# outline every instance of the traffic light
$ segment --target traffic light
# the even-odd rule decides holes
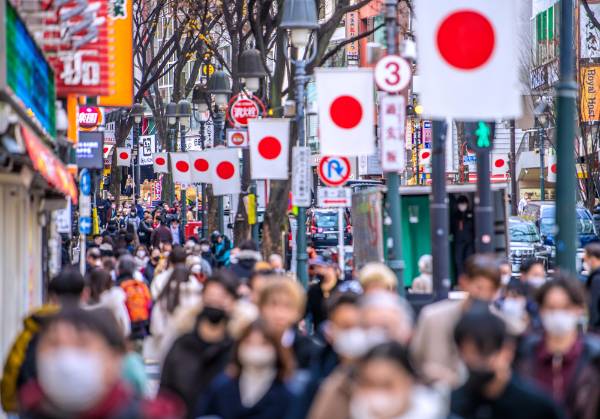
[[[477,122],[465,122],[465,133],[468,147],[477,152],[482,151],[491,151],[493,147],[493,142],[495,131],[495,122],[490,122],[481,121]]]

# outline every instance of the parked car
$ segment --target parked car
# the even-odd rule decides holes
[[[542,240],[534,223],[522,219],[518,217],[510,217],[509,222],[509,258],[513,272],[519,272],[521,264],[525,259],[534,258],[543,262],[546,269],[551,269],[554,265],[552,254],[552,247],[543,244]]]
[[[334,209],[317,209],[310,209],[307,218],[307,234],[315,249],[324,249],[338,245],[338,233],[339,229],[338,220],[338,211]],[[344,234],[344,241],[345,245],[352,245],[352,229],[349,211],[343,210],[344,218],[343,222]]]

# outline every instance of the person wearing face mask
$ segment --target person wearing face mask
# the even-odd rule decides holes
[[[420,313],[419,320],[411,344],[413,358],[420,373],[426,378],[432,382],[440,381],[445,384],[455,386],[459,383],[462,363],[453,340],[453,331],[456,324],[465,310],[474,302],[481,301],[486,304],[491,304],[497,294],[501,281],[499,268],[497,259],[491,255],[474,255],[467,260],[463,274],[459,278],[459,285],[461,290],[466,292],[468,296],[463,300],[445,300],[425,306]]]
[[[110,273],[103,269],[96,268],[86,274],[85,280],[89,291],[89,297],[86,306],[87,309],[95,309],[101,307],[109,309],[115,318],[124,337],[128,337],[131,331],[131,324],[126,304],[126,295],[122,288],[118,286],[112,279]]]
[[[350,400],[348,415],[340,414],[330,417],[356,419],[447,419],[447,405],[439,394],[421,384],[410,359],[409,352],[404,346],[397,342],[387,342],[374,347],[360,361],[357,367],[353,385],[349,388]]]
[[[145,279],[147,283],[151,285],[155,275],[155,270],[159,263],[161,258],[161,254],[160,250],[155,248],[151,251],[149,259],[145,267],[143,274]]]
[[[451,228],[453,255],[454,268],[457,276],[462,274],[466,260],[475,253],[474,244],[474,216],[469,204],[469,200],[466,196],[462,195],[456,199],[456,206],[451,218]]]
[[[325,255],[316,258],[310,262],[313,272],[314,281],[309,287],[307,293],[307,300],[305,316],[310,316],[316,334],[319,335],[321,331],[320,326],[327,318],[326,304],[330,297],[335,291],[338,284],[338,278],[335,265],[331,260],[329,255]]]
[[[143,218],[140,222],[137,230],[140,243],[148,248],[151,246],[151,237],[153,230],[152,222],[152,218],[149,212],[144,212]]]
[[[146,418],[180,418],[183,412],[183,407],[177,400],[162,396],[152,401],[140,399],[122,379],[122,363],[125,350],[125,342],[112,316],[105,309],[87,310],[72,308],[62,311],[49,323],[40,336],[36,353],[37,379],[29,381],[20,391],[21,412],[20,417],[29,419],[98,418],[112,419],[123,418],[139,419]]]
[[[195,325],[191,331],[182,335],[175,340],[164,360],[160,379],[159,394],[175,393],[186,403],[188,418],[194,418],[196,403],[199,395],[204,394],[215,377],[224,370],[230,358],[233,347],[233,341],[227,333],[228,314],[222,307],[206,305],[196,318]]]
[[[588,304],[589,308],[589,329],[596,332],[600,332],[600,243],[595,242],[585,246],[584,260],[588,273],[588,277],[585,283],[589,296],[589,300]]]
[[[528,288],[529,295],[533,298],[536,292],[546,281],[546,272],[543,264],[540,259],[530,258],[522,261],[520,268],[520,279]]]
[[[412,286],[410,290],[411,293],[420,294],[430,294],[433,292],[432,269],[432,255],[424,255],[419,258],[418,267],[420,275],[416,277],[413,281]]]
[[[203,259],[207,261],[214,270],[217,266],[217,261],[211,249],[210,241],[206,239],[201,239],[199,245],[199,253]]]
[[[100,249],[97,247],[92,247],[87,250],[86,255],[86,267],[85,272],[89,271],[95,268],[101,268],[102,264],[101,257],[102,257]]]
[[[525,339],[519,352],[524,355],[517,360],[517,370],[534,381],[542,388],[558,403],[566,407],[571,414],[572,401],[577,390],[576,384],[582,371],[586,369],[591,360],[600,355],[600,340],[594,335],[581,333],[580,325],[586,305],[586,297],[582,284],[576,279],[558,272],[553,279],[545,283],[540,289],[537,296],[541,320],[544,331],[543,335],[533,335]]]
[[[540,390],[518,377],[512,370],[511,364],[515,355],[516,341],[508,332],[506,324],[486,306],[477,305],[466,311],[454,329],[454,338],[461,357],[468,371],[468,378],[461,387],[451,393],[451,412],[462,419],[476,419],[480,418],[493,419],[557,419],[563,417],[556,404]]]
[[[135,251],[135,259],[138,265],[138,268],[143,275],[143,271],[149,260],[149,256],[147,248],[143,245],[138,245]]]
[[[233,360],[229,374],[224,374],[216,378],[204,396],[200,398],[196,412],[196,416],[209,416],[213,415],[222,419],[234,419],[243,418],[264,419],[285,418],[293,400],[293,396],[285,385],[285,380],[291,376],[293,362],[288,352],[281,347],[277,338],[270,333],[264,323],[259,320],[251,324],[242,334],[239,338],[234,349]]]

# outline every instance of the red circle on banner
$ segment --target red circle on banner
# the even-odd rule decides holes
[[[129,153],[124,151],[120,153],[119,156],[120,159],[125,160],[129,158]]]
[[[209,167],[209,164],[207,160],[202,158],[200,158],[195,160],[194,165],[195,169],[200,172],[204,172],[208,171]]]
[[[495,33],[494,28],[489,19],[477,11],[469,10],[463,10],[452,13],[443,20],[439,27],[437,34],[437,46],[440,53],[444,60],[450,65],[461,70],[473,70],[486,64],[493,54],[495,47]]]
[[[363,109],[361,103],[355,98],[351,96],[346,95],[335,98],[330,107],[330,116],[334,124],[344,129],[351,129],[356,127],[361,122],[363,114]]]
[[[504,166],[505,164],[505,160],[503,159],[499,159],[495,160],[495,164],[494,162],[496,168],[500,168]]]
[[[178,171],[185,173],[189,171],[189,165],[187,162],[183,161],[179,161],[177,162],[176,162],[175,166]]]
[[[423,152],[421,156],[422,159],[428,159],[430,157],[431,153],[427,151],[428,152]]]
[[[166,160],[162,157],[157,157],[155,161],[156,164],[160,166],[164,165],[166,162]]]
[[[552,173],[556,174],[557,172],[557,166],[555,162],[554,164],[552,164],[550,169]]]
[[[280,155],[282,150],[282,146],[280,142],[277,138],[271,136],[267,136],[260,140],[258,146],[258,151],[261,156],[265,159],[270,160],[276,159]]]
[[[235,172],[235,168],[233,164],[229,161],[225,161],[218,164],[216,170],[217,176],[222,179],[225,180],[232,178]]]
[[[104,147],[103,149],[103,153],[107,153],[109,149],[108,147]]]

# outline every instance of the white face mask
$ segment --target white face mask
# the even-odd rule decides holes
[[[466,212],[468,208],[468,204],[458,204],[457,207],[460,212]]]
[[[350,403],[350,417],[353,419],[366,419],[393,418],[397,416],[403,409],[406,403],[406,396],[385,391],[370,391],[370,392],[353,396]]]
[[[38,375],[39,383],[44,393],[52,403],[62,410],[76,413],[92,408],[100,399],[103,395],[103,367],[99,356],[84,350],[72,348],[64,348],[55,350],[42,356],[38,362]]]
[[[146,252],[143,250],[138,250],[136,254],[138,258],[143,259],[145,256],[146,258]]]
[[[274,367],[276,360],[276,352],[274,348],[270,346],[258,345],[244,345],[240,347],[239,354],[240,362],[243,367],[258,368]]]
[[[576,329],[578,322],[578,316],[570,311],[564,310],[553,310],[542,313],[541,318],[544,329],[548,334],[559,337],[564,336],[572,332]]]
[[[335,338],[333,342],[333,347],[336,353],[344,357],[352,359],[356,359],[362,356],[368,352],[370,345],[365,332],[363,329],[357,327],[340,331],[335,334]]]
[[[526,301],[522,299],[506,298],[502,305],[502,312],[508,317],[514,319],[520,319],[524,316],[526,307]]]
[[[532,277],[528,278],[527,283],[531,285],[534,288],[540,288],[546,281],[547,280],[543,277],[539,277],[535,276],[536,277]]]
[[[509,274],[505,274],[501,276],[501,282],[504,286],[508,285],[511,279],[511,275]]]

